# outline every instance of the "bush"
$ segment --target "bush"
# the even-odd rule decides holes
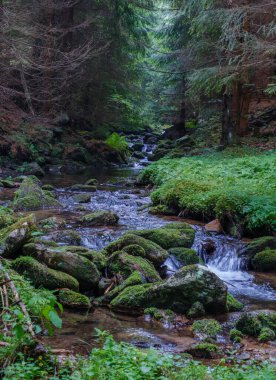
[[[195,321],[192,326],[192,330],[199,335],[200,335],[204,338],[216,338],[219,333],[220,333],[222,329],[220,325],[216,320],[210,319],[204,319],[196,321]]]
[[[120,136],[120,135],[116,133],[112,133],[106,140],[105,142],[106,144],[107,145],[114,150],[122,154],[129,154],[129,147],[127,142],[124,136]]]
[[[263,327],[259,335],[258,339],[260,342],[264,342],[273,341],[275,339],[275,335],[274,331],[269,328],[265,327]]]

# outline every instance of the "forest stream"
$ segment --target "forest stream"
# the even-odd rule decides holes
[[[147,165],[147,157],[151,154],[152,146],[144,145],[143,152],[147,153],[141,161],[129,166],[114,167],[107,169],[87,169],[84,173],[74,174],[65,174],[60,172],[58,167],[51,167],[48,174],[42,181],[53,186],[63,206],[62,210],[56,211],[55,216],[64,218],[66,222],[65,229],[76,230],[81,237],[81,245],[92,249],[99,250],[129,230],[158,228],[172,221],[184,221],[177,217],[160,217],[148,214],[148,207],[150,203],[149,190],[135,187],[135,180],[142,167]],[[44,338],[53,348],[69,350],[75,353],[88,353],[97,343],[95,337],[95,328],[109,331],[117,340],[129,342],[141,348],[152,347],[168,352],[182,352],[195,341],[191,329],[191,323],[185,318],[172,325],[154,322],[145,316],[138,317],[115,313],[107,308],[98,308],[87,312],[79,312],[66,310],[63,314],[63,328],[55,333],[54,337]],[[197,221],[185,220],[196,229],[196,236],[193,247],[211,271],[215,272],[227,285],[231,293],[239,300],[245,304],[245,310],[276,310],[276,285],[274,278],[268,274],[261,276],[246,270],[246,261],[242,254],[245,243],[229,236],[211,233],[206,233],[202,225]],[[83,183],[90,178],[96,178],[99,183],[97,191],[91,195],[90,202],[84,205],[86,211],[109,210],[114,211],[120,218],[118,226],[112,227],[85,228],[76,221],[80,215],[80,205],[73,200],[72,196],[81,192],[69,190],[69,186],[79,183]],[[182,266],[175,257],[171,255],[165,262],[167,277],[173,273]],[[237,318],[239,313],[235,312],[216,317],[226,327],[227,322]],[[40,220],[53,215],[53,211],[47,210],[36,211],[36,218]],[[206,242],[213,245],[215,249],[211,257],[207,255],[205,250]],[[222,334],[219,338],[219,342],[226,343],[227,338]],[[44,237],[51,240],[51,233]]]

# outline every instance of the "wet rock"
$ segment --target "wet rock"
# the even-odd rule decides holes
[[[263,251],[267,249],[276,249],[276,238],[271,236],[263,236],[265,237],[258,238],[253,240],[247,245],[242,254],[250,257],[251,258],[258,253]]]
[[[114,212],[108,211],[96,211],[96,212],[83,216],[80,220],[81,223],[87,226],[103,226],[114,225],[118,224],[119,218]]]
[[[196,251],[192,249],[183,247],[179,247],[177,248],[173,248],[169,249],[169,253],[176,257],[180,262],[183,266],[185,266],[193,264],[198,264],[200,263],[200,259]]]
[[[16,222],[16,218],[14,214],[13,210],[9,209],[10,208],[0,206],[0,229],[4,228],[13,224]]]
[[[214,241],[212,240],[207,240],[203,242],[202,247],[206,253],[207,255],[211,255],[216,249],[216,245]]]
[[[5,228],[0,231],[0,255],[5,258],[13,258],[20,254],[23,247],[31,237],[31,234],[34,229],[35,225],[35,220],[33,215],[20,219],[15,223]]]
[[[262,328],[268,328],[272,330],[276,335],[276,312],[270,311],[264,310],[266,311],[255,311],[242,314],[236,323],[236,328],[243,333],[250,336],[254,337],[258,337],[261,332]]]
[[[61,206],[59,202],[48,192],[44,191],[40,186],[40,183],[36,177],[26,177],[21,184],[19,190],[16,191],[15,196],[12,207],[17,211],[22,210],[28,211],[26,210],[33,210],[51,208],[57,208]]]
[[[27,257],[23,256],[23,257],[18,258],[11,263],[12,268],[16,270],[19,273],[25,276],[26,278],[31,280],[35,287],[43,287],[47,289],[54,290],[60,288],[67,288],[76,291],[79,289],[79,284],[77,280],[71,276],[63,272],[51,269],[31,257]]]
[[[206,224],[204,228],[205,228],[206,231],[211,232],[222,233],[223,231],[223,229],[219,220],[217,219],[214,220],[210,222],[211,223]]]
[[[15,182],[10,180],[5,179],[1,179],[0,182],[0,186],[3,186],[5,188],[14,188],[18,187],[18,183]]]
[[[127,288],[114,299],[111,303],[112,306],[119,309],[128,308],[136,309],[148,307],[153,307],[170,309],[178,313],[186,313],[192,306],[196,302],[200,302],[204,307],[206,312],[213,313],[226,312],[227,287],[215,274],[211,272],[205,267],[197,265],[191,265],[181,269],[167,280],[157,284],[146,284]]]
[[[161,266],[164,262],[168,256],[168,252],[161,247],[155,243],[140,236],[132,234],[126,234],[116,241],[108,245],[105,249],[107,255],[111,255],[114,251],[119,251],[130,245],[138,245],[144,249],[145,253],[145,258],[151,262],[157,267]]]
[[[142,142],[137,142],[133,144],[131,148],[132,148],[133,151],[142,152],[144,145],[144,143]]]
[[[84,194],[79,194],[75,195],[72,197],[74,201],[74,202],[79,203],[89,203],[91,199],[91,195],[90,194],[82,193]]]
[[[58,231],[51,233],[50,237],[51,239],[52,240],[56,242],[72,246],[76,246],[80,245],[81,241],[81,237],[77,231],[73,230],[61,230],[63,231]]]
[[[216,340],[218,335],[222,330],[220,323],[213,319],[200,319],[202,320],[195,321],[192,326],[192,330],[194,334],[203,340],[209,339]]]
[[[69,187],[69,189],[73,191],[80,191],[95,192],[97,189],[97,187],[93,185],[76,184]]]
[[[191,307],[186,314],[188,318],[198,318],[204,316],[206,313],[203,305],[199,302],[195,302]]]
[[[149,213],[153,215],[169,215],[167,216],[173,215],[177,215],[177,211],[172,208],[169,207],[165,205],[157,205],[159,206],[154,206],[149,208]]]
[[[87,309],[91,308],[91,303],[88,297],[82,294],[66,289],[64,289],[59,291],[58,298],[60,303],[64,306],[69,308],[78,309]]]
[[[84,290],[93,290],[97,285],[100,279],[100,275],[98,270],[95,264],[86,258],[74,252],[68,247],[48,247],[42,244],[35,243],[31,243],[24,246],[24,254],[28,256],[32,256],[40,262],[44,263],[50,268],[66,273],[71,276],[77,279],[80,285],[80,288]]]
[[[137,244],[131,244],[133,245],[129,245],[123,248],[124,249],[122,250],[130,255],[135,256],[146,257],[146,253],[143,247],[142,247]]]
[[[48,184],[44,184],[42,187],[42,190],[50,191],[54,191],[55,189],[52,185]]]
[[[244,307],[244,305],[240,302],[233,296],[229,293],[227,295],[227,308],[229,312],[241,311]]]
[[[136,231],[132,231],[132,233],[138,235],[155,243],[159,245],[163,248],[166,249],[178,247],[185,247],[190,248],[194,242],[195,233],[194,229],[189,225],[185,223],[172,223],[158,229],[146,230]]]
[[[108,259],[107,264],[108,271],[112,275],[120,274],[125,279],[131,275],[134,271],[138,271],[145,278],[147,282],[156,282],[161,281],[161,278],[151,262],[141,257],[133,256],[123,251],[117,251],[112,254]]]

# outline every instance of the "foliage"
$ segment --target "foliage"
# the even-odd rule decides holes
[[[112,133],[106,140],[106,144],[111,148],[117,151],[122,154],[128,154],[129,152],[129,147],[127,142],[124,136],[121,136],[116,133]]]
[[[204,338],[216,338],[219,333],[220,333],[222,329],[220,325],[216,320],[210,319],[204,319],[196,321],[192,324],[192,328],[193,332],[203,337]]]
[[[222,153],[216,153],[205,156],[188,157],[180,159],[163,159],[147,168],[142,175],[142,181],[152,183],[158,187],[152,194],[152,199],[155,205],[162,204],[184,210],[186,215],[196,216],[209,220],[216,217],[223,221],[225,217],[239,224],[243,224],[248,232],[263,230],[270,232],[275,229],[275,176],[276,162],[274,153],[259,154],[255,152],[250,154],[245,150],[227,150]]]

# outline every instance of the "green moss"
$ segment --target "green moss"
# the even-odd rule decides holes
[[[115,308],[126,308],[131,309],[134,311],[136,309],[142,309],[142,305],[149,306],[147,302],[148,291],[153,287],[153,284],[145,284],[141,285],[131,286],[126,288],[115,298],[111,301],[111,305]]]
[[[215,320],[213,319],[204,319],[196,321],[192,324],[192,328],[193,332],[203,337],[204,338],[212,338],[216,339],[218,334],[222,331],[221,325]]]
[[[91,305],[90,301],[88,297],[82,294],[66,289],[62,289],[64,290],[59,291],[58,297],[60,302],[62,305],[70,308],[79,309],[87,309],[91,307]]]
[[[235,343],[240,343],[243,337],[243,333],[240,331],[236,329],[231,329],[229,334],[230,338],[230,340],[234,342]]]
[[[48,208],[55,208],[60,207],[60,203],[52,196],[51,192],[44,191],[40,186],[39,181],[31,176],[24,179],[20,186],[19,190],[16,191],[15,196],[13,203],[13,209],[17,210],[32,210]]]
[[[198,264],[200,263],[200,259],[196,251],[192,249],[181,247],[177,247],[179,248],[173,248],[169,249],[169,253],[173,255],[181,262],[183,266],[194,264]]]
[[[146,168],[142,175],[142,183],[146,182],[156,185],[156,189],[152,195],[153,204],[157,206],[161,204],[179,211],[184,210],[187,217],[199,217],[210,220],[218,218],[226,224],[230,222],[229,215],[232,223],[242,225],[245,231],[254,234],[261,233],[271,233],[275,228],[275,212],[276,208],[275,191],[274,186],[267,186],[267,182],[274,183],[275,179],[276,165],[275,154],[271,153],[257,154],[253,152],[242,157],[234,154],[230,155],[225,151],[210,155],[202,156],[185,157],[180,159],[163,159]]]
[[[148,282],[153,282],[160,281],[161,279],[158,273],[152,264],[147,260],[143,258],[138,256],[134,256],[130,255],[123,251],[117,251],[112,254],[109,258],[107,263],[108,271],[113,275],[120,273],[124,278],[130,277],[129,276],[132,272],[137,271],[141,273]]]
[[[48,268],[47,266],[40,263],[32,257],[23,256],[15,260],[11,263],[12,268],[25,277],[31,280],[35,287],[44,287],[48,289],[53,290],[59,288],[67,288],[76,291],[79,289],[79,284],[77,280],[71,276],[65,273]]]
[[[258,238],[251,241],[246,247],[244,252],[246,256],[252,257],[256,254],[263,251],[268,248],[272,249],[276,249],[276,238],[271,236],[265,236]]]
[[[70,188],[69,189],[73,191],[83,191],[92,192],[96,192],[97,188],[96,186],[88,185],[78,184],[77,184],[70,186]]]
[[[137,244],[133,244],[128,246],[127,246],[123,248],[123,252],[124,251],[129,254],[133,256],[147,257],[146,256],[145,249]]]
[[[130,245],[138,245],[143,248],[145,252],[146,258],[150,261],[156,266],[161,266],[168,256],[168,252],[155,243],[144,238],[133,234],[128,233],[116,241],[108,245],[105,249],[107,255],[111,255],[113,252],[121,250]]]
[[[111,225],[115,225],[119,222],[119,217],[114,213],[110,211],[96,211],[96,212],[83,216],[80,220],[82,224],[90,226],[96,226]]]
[[[66,223],[64,219],[57,217],[53,216],[42,220],[39,223],[39,227],[46,231],[54,229],[59,229],[57,228],[65,227]]]
[[[204,307],[201,302],[195,302],[187,312],[186,314],[188,318],[194,318],[201,317],[205,315],[205,311]]]
[[[162,248],[167,249],[175,247],[186,247],[190,248],[192,245],[194,240],[195,232],[192,227],[187,224],[180,223],[179,227],[173,227],[171,225],[157,229],[149,230],[135,231],[131,232],[154,242],[162,247]]]
[[[195,345],[194,345],[188,352],[192,354],[193,357],[201,358],[206,359],[212,359],[218,357],[220,354],[221,356],[221,351],[219,347],[217,345],[209,343],[200,343]]]
[[[274,250],[267,249],[263,251],[256,254],[252,260],[252,264],[254,269],[260,271],[276,271],[276,249]]]
[[[243,333],[250,336],[256,337],[259,335],[262,328],[262,324],[257,315],[243,314],[236,323],[236,328],[239,330]]]
[[[97,186],[98,182],[98,180],[96,179],[90,179],[86,181],[85,185],[93,186]]]
[[[12,210],[6,207],[0,206],[0,229],[4,228],[10,225],[15,223],[16,222],[16,218]]]
[[[229,312],[233,312],[242,310],[244,306],[242,303],[237,300],[229,293],[227,295],[227,308]]]
[[[45,190],[50,191],[54,191],[55,190],[54,186],[53,186],[49,184],[44,184],[43,186],[42,184],[42,189]]]
[[[258,337],[259,342],[265,342],[272,341],[274,340],[276,336],[274,332],[274,331],[267,327],[264,327],[260,332],[259,336]]]
[[[154,307],[149,307],[151,308],[147,308],[144,310],[144,314],[147,315],[149,315],[154,319],[158,321],[162,321],[164,319],[163,315],[160,310]]]
[[[176,213],[177,212],[173,209],[168,207],[169,206],[163,205],[158,205],[149,208],[149,213],[153,215],[166,215],[170,216],[171,215],[175,215]]]

